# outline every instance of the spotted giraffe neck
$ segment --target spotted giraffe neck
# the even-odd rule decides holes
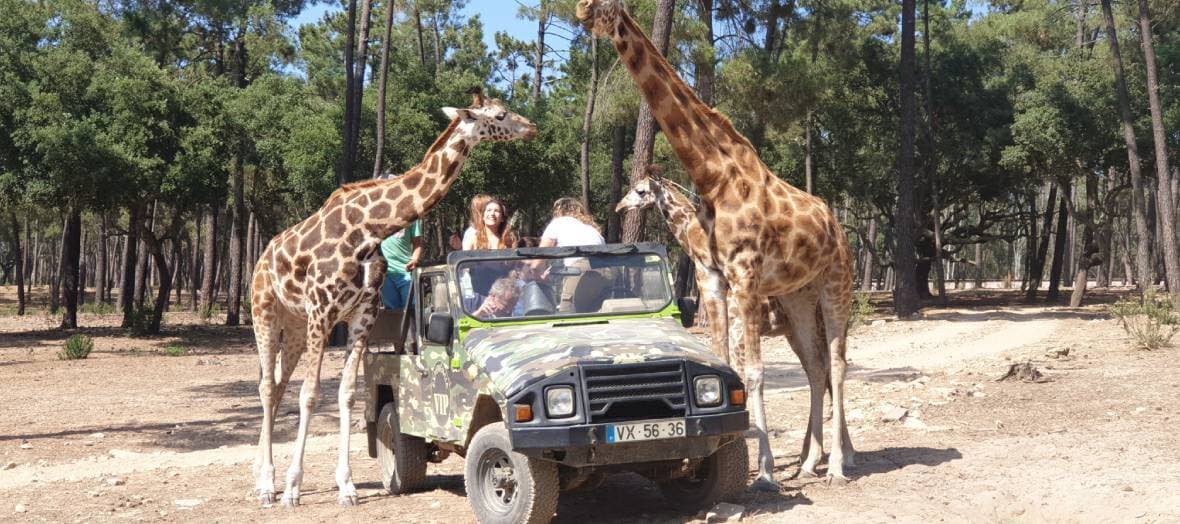
[[[725,179],[736,175],[737,171],[725,172],[723,166],[729,163],[715,162],[723,157],[761,163],[751,143],[737,131],[729,120],[706,105],[684,81],[625,10],[621,10],[611,38],[623,62],[632,75],[637,86],[652,109],[653,114],[702,197],[710,201],[716,189],[724,186]]]
[[[701,260],[707,255],[706,234],[697,216],[697,208],[671,181],[663,180],[652,185],[656,192],[656,206],[664,218],[677,241],[689,254],[695,260]]]
[[[378,240],[383,239],[407,227],[438,203],[457,179],[461,169],[471,150],[479,141],[473,129],[473,124],[454,119],[427,151],[422,161],[401,176],[390,180],[370,180],[342,188],[342,202],[360,204],[364,217],[359,217],[364,223],[362,230],[367,236]],[[348,221],[353,222],[354,217],[348,216]]]

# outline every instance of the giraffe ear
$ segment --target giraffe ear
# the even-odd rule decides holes
[[[462,118],[466,120],[471,118],[470,112],[464,109],[459,109],[452,107],[443,107],[442,111],[449,119],[453,120],[458,118]]]

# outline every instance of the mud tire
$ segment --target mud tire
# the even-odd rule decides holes
[[[558,469],[555,463],[538,459],[532,459],[520,453],[513,451],[507,429],[503,423],[494,423],[483,427],[475,434],[467,451],[465,462],[465,484],[467,495],[477,521],[483,524],[500,524],[517,523],[540,524],[548,523],[553,517],[557,507],[559,491]]]
[[[694,512],[711,508],[719,502],[733,500],[746,489],[749,473],[749,460],[745,438],[740,437],[717,449],[713,454],[703,460],[697,471],[696,479],[677,479],[660,482],[659,486],[664,497],[671,507],[687,512]]]
[[[377,432],[377,456],[380,466],[382,483],[391,495],[403,494],[420,488],[425,484],[428,455],[428,447],[423,439],[409,435],[400,432],[396,402],[389,402],[384,405],[378,417]]]

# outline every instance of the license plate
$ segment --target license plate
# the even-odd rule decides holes
[[[618,443],[650,440],[681,437],[685,437],[685,419],[667,419],[665,420],[653,420],[622,424],[614,424],[606,426],[607,438],[607,443],[613,444]]]

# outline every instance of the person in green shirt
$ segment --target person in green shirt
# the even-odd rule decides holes
[[[387,264],[386,276],[381,291],[382,301],[386,309],[397,310],[405,309],[408,305],[407,299],[411,283],[410,275],[419,262],[423,251],[423,246],[420,221],[416,220],[406,228],[383,240],[381,244],[381,250]]]

